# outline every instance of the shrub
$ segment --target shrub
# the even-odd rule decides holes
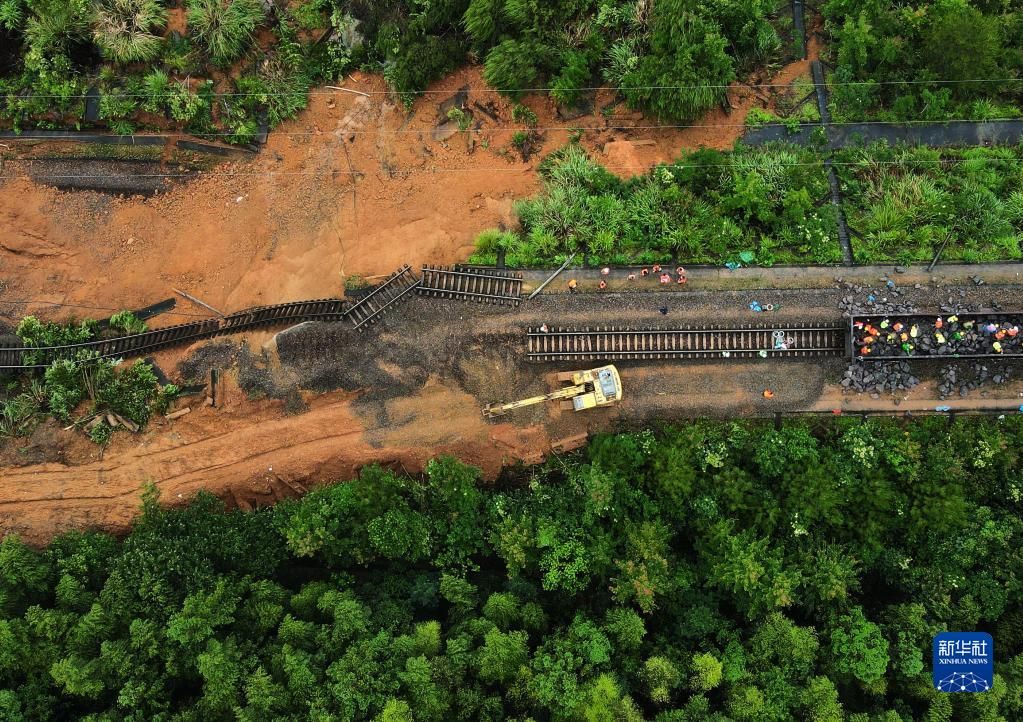
[[[87,357],[80,357],[76,359],[64,359],[53,362],[45,372],[44,383],[47,407],[52,415],[64,422],[70,421],[71,414],[86,397],[86,386],[81,369],[82,364],[87,363]]]
[[[484,64],[484,78],[491,87],[504,91],[513,97],[520,96],[523,89],[535,87],[540,76],[537,64],[546,53],[545,49],[531,42],[508,39],[502,42],[488,54]]]
[[[109,324],[112,328],[123,330],[127,334],[138,334],[147,331],[147,326],[142,320],[138,319],[132,311],[127,310],[123,310],[110,317]]]
[[[154,69],[143,78],[142,85],[143,98],[142,107],[145,111],[152,113],[162,113],[167,107],[171,88],[169,75],[161,69]]]
[[[203,43],[212,61],[219,65],[227,65],[237,59],[246,48],[265,16],[265,7],[262,0],[187,0],[189,30]]]
[[[451,107],[447,114],[448,119],[456,123],[459,130],[464,132],[470,127],[472,120],[472,115],[457,107]]]
[[[138,361],[114,374],[111,366],[109,373],[100,373],[95,395],[96,408],[107,408],[115,412],[141,426],[145,426],[151,416],[152,408],[158,397],[160,387],[150,364],[143,361]]]
[[[527,106],[517,103],[512,107],[512,117],[514,122],[523,124],[532,127],[536,126],[538,122],[538,118],[535,112]]]
[[[94,321],[88,320],[80,322],[71,321],[63,324],[48,322],[43,323],[33,316],[26,316],[19,324],[15,332],[26,346],[36,348],[41,348],[68,345],[86,342],[94,338],[96,325]],[[26,351],[23,355],[24,363],[28,365],[40,364],[45,360],[45,356],[39,352]]]
[[[161,52],[162,38],[153,32],[166,24],[167,14],[161,0],[96,0],[93,13],[93,39],[106,57],[118,63],[129,63],[153,60]]]

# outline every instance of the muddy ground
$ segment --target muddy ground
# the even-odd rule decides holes
[[[158,355],[156,361],[175,381],[205,381],[212,367],[225,373],[216,390],[217,408],[203,406],[203,394],[177,402],[193,411],[176,421],[157,420],[141,435],[118,434],[105,451],[48,420],[29,438],[8,443],[0,453],[4,481],[0,488],[0,528],[41,543],[59,531],[94,526],[123,532],[137,511],[142,483],[155,482],[168,504],[185,501],[202,488],[213,490],[234,506],[249,508],[305,492],[312,484],[351,477],[361,465],[376,462],[415,472],[435,454],[450,453],[479,466],[491,480],[508,464],[536,462],[551,455],[558,442],[590,433],[692,417],[771,416],[774,412],[885,409],[897,414],[951,403],[956,409],[1019,406],[1023,382],[985,387],[964,399],[939,400],[935,366],[924,366],[924,383],[899,397],[844,394],[837,385],[847,364],[843,359],[688,362],[620,362],[625,397],[621,406],[575,414],[549,404],[521,410],[496,423],[484,421],[479,410],[487,403],[524,397],[555,388],[554,372],[568,368],[566,364],[531,364],[524,362],[524,329],[538,324],[664,326],[707,324],[840,322],[839,301],[849,291],[841,287],[811,290],[545,295],[511,310],[415,296],[367,332],[356,332],[344,324],[306,324],[278,333],[260,333]],[[901,298],[921,308],[935,308],[951,294],[972,307],[1018,304],[1018,286],[983,286],[906,289]],[[755,314],[747,308],[751,300],[776,304],[778,311]],[[774,391],[774,399],[763,398],[765,388]]]

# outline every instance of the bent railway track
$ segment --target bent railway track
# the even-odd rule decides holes
[[[325,299],[298,301],[252,308],[220,317],[171,326],[135,334],[68,345],[47,347],[18,347],[0,348],[0,370],[45,368],[58,359],[79,358],[81,354],[88,354],[90,359],[137,357],[172,346],[188,344],[201,340],[255,329],[313,321],[335,322],[350,317],[355,328],[360,330],[375,322],[400,301],[409,297],[421,282],[412,271],[410,266],[405,265],[355,303],[340,299]]]
[[[527,328],[527,359],[534,362],[569,361],[648,360],[769,357],[775,358],[838,357],[846,353],[846,329],[840,326],[799,327],[785,326],[713,327],[713,326],[672,329],[582,328]]]
[[[360,330],[378,321],[384,313],[392,309],[397,303],[406,298],[420,285],[421,280],[412,273],[410,266],[404,265],[390,276],[385,282],[377,286],[348,309],[345,315],[352,319],[355,329]]]
[[[422,281],[417,290],[418,294],[438,298],[462,300],[493,304],[517,306],[521,301],[522,274],[498,269],[476,268],[457,266],[449,268],[423,265],[422,270]]]
[[[218,336],[279,325],[309,321],[334,321],[345,317],[347,301],[339,299],[320,299],[253,308],[219,318],[209,319],[152,330],[141,333],[62,346],[26,348],[0,348],[0,369],[44,368],[57,359],[78,357],[82,352],[91,354],[93,358],[122,358],[135,357],[176,345],[180,345]]]

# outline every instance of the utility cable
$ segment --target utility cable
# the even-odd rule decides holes
[[[931,160],[884,160],[832,161],[833,166],[862,166],[867,165],[886,166],[937,165],[970,162],[1015,163],[1023,162],[1023,158],[950,158]],[[124,177],[137,178],[198,178],[210,176],[243,177],[322,176],[327,174],[323,171],[289,171],[225,172],[203,171],[195,173],[163,174],[134,174]],[[434,173],[489,173],[504,172],[519,173],[526,172],[529,167],[503,167],[411,169],[406,174],[428,175]],[[0,175],[0,180],[21,178],[42,179],[83,179],[110,178],[110,174],[35,174],[13,175]],[[729,168],[735,167],[735,163],[677,163],[667,162],[656,165],[669,169]],[[746,162],[743,167],[748,168],[760,165],[766,167],[823,167],[823,161],[780,163],[767,161],[759,164]],[[600,165],[607,170],[635,171],[636,165],[620,166]],[[333,174],[362,175],[360,171],[332,170]]]
[[[40,305],[92,310],[110,311],[115,313],[125,310],[124,308],[118,308],[66,303],[60,302],[45,301],[37,299],[7,300],[0,299],[0,304],[15,305]],[[168,310],[160,313],[159,315],[173,315],[186,317],[203,318],[211,318],[211,316],[199,314]]]
[[[534,126],[504,123],[456,133],[476,133],[511,130],[522,131],[616,131],[747,128],[752,130],[758,128],[745,123],[700,123],[678,124],[581,126]],[[914,119],[895,121],[830,121],[826,126],[880,126],[903,125],[939,125],[956,122],[973,123],[991,123],[1023,120],[1019,117],[990,118],[981,120],[966,117],[937,120]],[[204,133],[200,136],[193,136],[187,133],[167,131],[121,135],[99,133],[105,137],[118,138],[151,138],[225,137],[237,135],[233,133]],[[389,134],[420,134],[432,131],[431,127],[418,129],[363,129],[343,130],[343,135]],[[75,140],[74,136],[64,137],[33,134],[29,133],[3,138],[4,142],[24,140],[61,142]],[[331,134],[335,131],[286,131],[272,130],[273,136],[303,137]],[[821,122],[808,120],[800,123],[809,129],[819,127]],[[782,125],[785,119],[780,118],[777,125]],[[117,160],[97,158],[92,160]]]
[[[277,97],[307,95],[335,95],[349,91],[370,95],[394,95],[398,93],[411,95],[454,94],[454,90],[360,90],[345,88],[337,90],[323,90],[267,92],[222,92],[208,93],[208,97]],[[576,88],[580,92],[591,92],[633,90],[681,90],[728,89],[737,86],[756,88],[778,88],[789,87],[792,83],[746,83],[741,80],[726,84],[649,85],[645,86],[593,86]],[[833,81],[828,82],[828,86],[854,86],[961,84],[1010,83],[1023,82],[1023,77],[1007,78],[981,78],[959,79]],[[474,88],[473,93],[509,94],[550,92],[564,89],[548,87],[499,88]],[[178,96],[178,92],[154,93],[110,93],[119,97],[140,97],[153,98]],[[87,94],[32,94],[30,98],[82,98],[99,97]]]

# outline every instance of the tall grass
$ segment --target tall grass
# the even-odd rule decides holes
[[[218,65],[227,65],[237,59],[249,44],[256,30],[265,19],[265,7],[262,0],[188,0],[188,23],[190,31],[202,43],[211,59]]]
[[[97,0],[93,12],[93,40],[107,58],[119,63],[132,63],[152,60],[161,53],[163,39],[153,31],[163,28],[167,21],[167,12],[161,0]]]
[[[907,146],[890,147],[882,143],[840,153],[836,166],[842,178],[847,216],[851,226],[865,237],[852,245],[859,262],[896,262],[929,261],[943,244],[942,259],[972,262],[1023,259],[1023,147],[936,149]]]

